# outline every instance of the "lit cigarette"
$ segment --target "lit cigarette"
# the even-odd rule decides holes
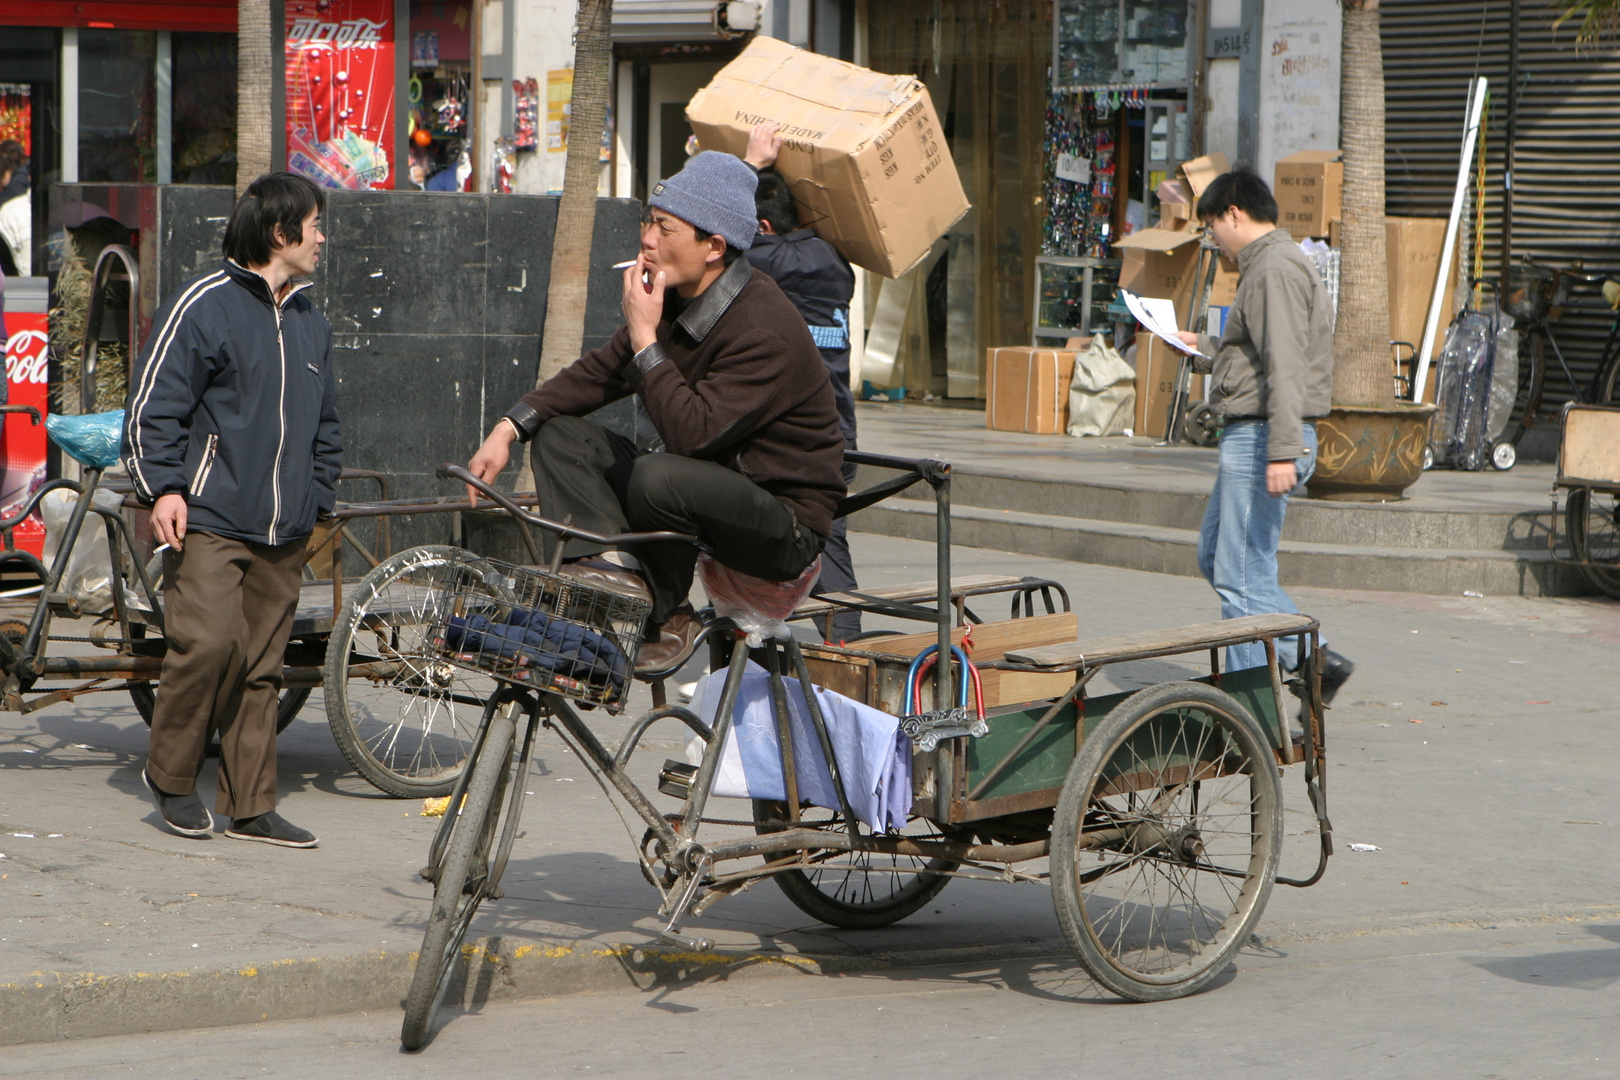
[[[631,260],[615,264],[610,268],[614,270],[621,270],[629,268],[635,265],[637,260]]]

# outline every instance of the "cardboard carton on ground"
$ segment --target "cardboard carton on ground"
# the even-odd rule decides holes
[[[1041,434],[1063,434],[1068,423],[1068,393],[1075,366],[1076,351],[1017,346],[987,349],[987,382],[986,429]]]
[[[1340,217],[1343,180],[1342,150],[1306,150],[1279,160],[1275,167],[1273,190],[1279,209],[1278,224],[1296,239],[1328,236],[1331,221]]]
[[[788,183],[802,222],[856,264],[895,279],[920,262],[934,242],[970,209],[927,90],[915,76],[888,76],[759,35],[688,102],[687,117],[703,149],[743,155],[751,128],[767,119],[779,123],[784,139],[776,167]]]
[[[1198,234],[1194,232],[1152,228],[1139,231],[1117,241],[1115,245],[1121,252],[1120,287],[1142,296],[1169,299],[1175,302],[1178,316],[1184,318],[1192,292],[1199,251]]]
[[[1136,383],[1137,397],[1135,435],[1163,438],[1167,431],[1168,410],[1174,395],[1175,383],[1183,354],[1149,333],[1137,333],[1136,338]],[[1204,376],[1195,374],[1191,378],[1189,401],[1203,399]]]
[[[1386,217],[1386,262],[1388,274],[1389,326],[1390,340],[1410,343],[1415,351],[1420,345],[1436,279],[1447,226],[1446,219]],[[1444,334],[1438,333],[1430,353],[1431,363],[1441,350]],[[1436,379],[1431,378],[1425,391],[1425,399],[1433,402]],[[1449,313],[1452,309],[1448,302],[1442,310]]]

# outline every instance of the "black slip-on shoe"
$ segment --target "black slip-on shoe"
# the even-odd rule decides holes
[[[274,811],[251,817],[234,819],[225,833],[226,837],[262,842],[281,846],[299,848],[312,848],[317,846],[318,840],[313,834],[289,823]]]
[[[181,835],[196,838],[211,838],[214,824],[210,813],[197,794],[173,795],[162,792],[152,781],[144,767],[141,774],[143,783],[150,793],[160,816],[169,827]]]
[[[1321,696],[1324,704],[1331,704],[1338,691],[1355,671],[1355,665],[1349,659],[1329,649],[1324,648],[1321,682]]]

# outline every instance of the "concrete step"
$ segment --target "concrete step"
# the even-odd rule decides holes
[[[1468,591],[1488,595],[1560,596],[1585,594],[1589,590],[1574,569],[1552,562],[1544,547],[1518,547],[1409,546],[1360,542],[1325,542],[1295,539],[1291,528],[1279,548],[1279,576],[1282,584],[1348,589],[1458,595]],[[1196,551],[1202,503],[1195,514],[1183,514],[1176,520],[1192,522],[1184,527],[990,507],[958,501],[958,485],[972,474],[957,473],[952,486],[952,544],[1185,576],[1197,576]],[[851,517],[850,530],[924,540],[935,536],[934,503],[896,497]],[[1143,492],[1145,505],[1170,497],[1192,502],[1191,496]],[[995,490],[1033,482],[994,478]],[[975,480],[963,486],[976,498],[989,497]],[[1292,527],[1296,508],[1307,504],[1302,501],[1289,506],[1289,523]]]
[[[1449,508],[1398,503],[1372,504],[1295,499],[1289,506],[1283,538],[1285,542],[1454,552],[1461,550],[1544,553],[1552,520],[1550,502],[1539,512],[1489,505]],[[1205,475],[1193,472],[1175,478],[1155,477],[1154,486],[1115,484],[1080,478],[1056,480],[960,467],[952,474],[952,507],[973,507],[1095,522],[1113,522],[1197,533],[1214,479],[1213,458]],[[863,470],[857,489],[893,474],[871,469]]]

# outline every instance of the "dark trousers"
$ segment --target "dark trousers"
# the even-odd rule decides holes
[[[212,730],[219,730],[221,749],[216,810],[233,818],[252,817],[276,807],[276,722],[285,651],[299,596],[306,539],[271,547],[194,531],[186,534],[182,552],[165,552],[164,627],[167,645],[153,713],[147,769],[155,785],[169,794],[193,793]]]
[[[794,579],[821,551],[826,539],[798,522],[790,509],[752,481],[717,463],[665,453],[644,453],[630,440],[578,417],[556,417],[541,426],[532,443],[532,465],[543,515],[558,522],[571,514],[574,527],[603,534],[666,530],[700,536],[716,560],[744,574],[775,581]],[[652,625],[659,625],[688,597],[698,549],[683,541],[628,545],[626,550],[639,560],[653,598]],[[563,550],[569,560],[603,552],[603,546],[572,539]],[[544,554],[549,560],[555,537],[544,533]]]

